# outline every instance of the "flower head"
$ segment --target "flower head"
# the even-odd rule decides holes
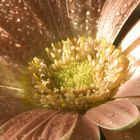
[[[60,42],[56,44],[52,44],[51,48],[46,48],[47,53],[45,58],[41,59],[34,57],[29,67],[29,77],[30,77],[29,81],[32,81],[32,87],[27,88],[27,95],[32,101],[36,101],[43,106],[48,108],[61,109],[66,109],[83,111],[88,109],[101,103],[105,102],[110,99],[115,93],[118,87],[124,82],[128,79],[129,74],[128,70],[128,66],[129,62],[126,56],[122,53],[121,48],[116,48],[112,45],[108,43],[104,40],[98,41],[94,40],[90,37],[79,37],[78,39],[74,38],[73,40],[68,39],[65,41]]]

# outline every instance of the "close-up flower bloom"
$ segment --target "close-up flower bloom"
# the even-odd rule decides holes
[[[139,54],[140,40],[140,17],[139,13],[140,7],[140,0],[47,0],[1,0],[0,3],[0,140],[140,140],[140,136],[139,132],[140,128],[140,73],[140,58]]]

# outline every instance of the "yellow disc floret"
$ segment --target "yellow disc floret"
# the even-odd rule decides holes
[[[44,107],[50,108],[61,109],[68,109],[81,111],[86,110],[92,107],[108,100],[112,97],[117,89],[121,84],[127,80],[128,74],[128,68],[129,62],[126,56],[122,53],[121,48],[115,48],[113,45],[106,42],[105,39],[99,40],[101,41],[94,40],[90,37],[80,37],[78,38],[70,39],[60,42],[56,44],[52,44],[50,48],[46,48],[47,53],[45,58],[41,59],[36,57],[32,60],[28,69],[30,73],[31,86],[28,90],[27,95],[29,99]]]

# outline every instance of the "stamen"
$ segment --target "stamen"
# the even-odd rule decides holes
[[[107,43],[105,39],[99,40],[101,41],[94,40],[90,37],[81,37],[77,38],[64,40],[55,44],[51,44],[51,48],[46,48],[47,60],[42,59],[35,57],[29,65],[30,78],[32,82],[31,84],[32,86],[28,89],[26,89],[28,94],[26,95],[31,101],[35,101],[38,104],[44,107],[50,108],[61,109],[69,109],[81,111],[86,110],[101,103],[106,101],[112,97],[117,89],[121,84],[127,80],[129,74],[128,71],[129,62],[127,58],[123,52],[122,54],[121,48],[116,48],[111,44]],[[30,88],[30,92],[28,91]]]

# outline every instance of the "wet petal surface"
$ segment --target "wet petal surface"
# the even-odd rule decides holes
[[[62,140],[69,139],[72,134],[78,119],[78,114],[70,112],[61,112],[61,113],[51,110],[47,110],[39,109],[37,110],[29,111],[18,115],[13,118],[2,125],[1,124],[0,131],[0,138],[6,140],[9,138],[12,140],[19,139],[25,140],[29,140],[33,139],[36,140],[40,139],[55,140]]]
[[[140,76],[138,76],[134,78],[129,80],[122,85],[118,90],[115,95],[114,98],[129,97],[135,97],[140,96]]]
[[[85,116],[85,115],[83,116],[79,116],[79,118],[77,122],[76,126],[70,140],[100,140],[100,133],[99,129],[97,125],[91,123]]]
[[[39,56],[43,55],[42,50],[50,45],[50,43],[59,41],[68,37],[83,35],[87,34],[95,37],[97,29],[97,22],[99,18],[105,0],[101,0],[96,2],[88,0],[86,2],[85,0],[79,1],[75,0],[71,1],[63,0],[64,1],[59,0],[55,0],[51,1],[47,0],[24,0],[16,1],[11,0],[7,1],[0,1],[0,37],[1,35],[0,42],[0,55],[5,55],[10,57],[14,61],[18,63],[27,64],[29,60],[31,60],[34,55]]]
[[[113,42],[116,37],[123,26],[125,22],[130,15],[138,4],[139,4],[140,1],[138,0],[128,0],[130,1],[124,0],[113,0],[109,1],[106,1],[102,10],[98,25],[98,29],[97,36],[98,38],[102,37],[106,37],[109,41]]]
[[[87,117],[91,122],[96,124],[104,128],[114,130],[119,130],[131,127],[136,124],[139,120],[139,112],[136,106],[130,102],[125,100],[123,101],[119,100],[117,101],[112,101],[98,106],[87,111],[86,115]]]
[[[105,136],[107,140],[139,140],[140,138],[139,129],[140,131],[140,123],[138,124],[134,127],[130,129],[123,131],[119,132],[117,131],[113,131],[102,129],[103,133]]]
[[[16,115],[26,111],[32,108],[28,105],[22,100],[18,98],[14,97],[10,95],[4,91],[1,90],[0,93],[0,125],[2,125],[2,124],[10,119]]]

